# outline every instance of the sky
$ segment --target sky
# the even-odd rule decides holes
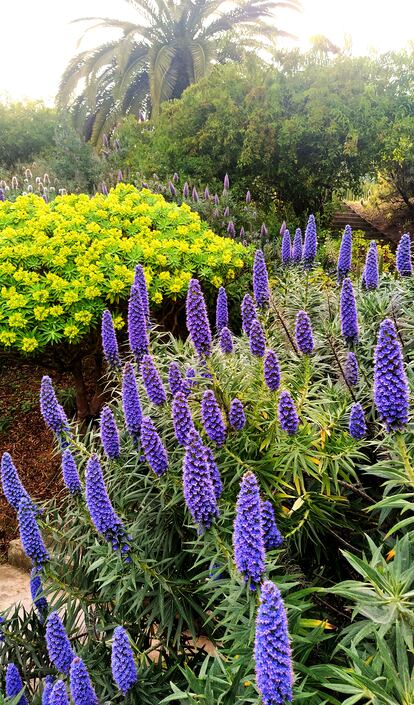
[[[40,4],[29,0],[4,1],[0,22],[0,52],[2,68],[0,74],[0,98],[13,100],[30,99],[41,99],[51,106],[58,86],[60,77],[68,61],[78,50],[77,43],[82,31],[82,25],[70,23],[74,18],[103,16],[129,20],[137,18],[133,8],[124,0],[44,0]],[[336,44],[343,46],[346,37],[351,37],[353,54],[365,54],[372,50],[379,52],[407,47],[409,41],[414,41],[414,0],[328,0],[302,0],[303,14],[280,10],[276,18],[278,26],[297,35],[299,41],[288,45],[307,49],[311,36],[323,34]],[[93,40],[92,33],[81,47],[89,48],[107,37],[106,33],[96,32]]]

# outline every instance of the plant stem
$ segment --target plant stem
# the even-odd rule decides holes
[[[396,433],[396,444],[399,451],[405,468],[409,479],[411,484],[414,486],[414,469],[411,464],[410,461],[407,449],[403,435],[400,433]]]

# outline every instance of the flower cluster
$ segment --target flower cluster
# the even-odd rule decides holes
[[[167,452],[156,430],[152,420],[149,416],[144,416],[142,419],[141,430],[141,441],[143,452],[148,463],[156,475],[160,476],[164,474],[168,467],[168,457]]]
[[[195,429],[192,417],[185,394],[179,391],[176,394],[173,399],[172,406],[172,415],[175,434],[178,441],[184,447],[187,445],[190,432]]]
[[[242,477],[236,508],[236,517],[233,536],[234,558],[237,569],[243,576],[246,582],[250,580],[250,587],[253,591],[260,582],[265,568],[265,552],[259,487],[255,475],[249,471]]]
[[[218,517],[219,513],[217,503],[217,498],[211,474],[210,464],[199,433],[195,430],[190,431],[183,466],[183,491],[186,504],[198,528],[199,534],[210,527],[214,517]]]
[[[110,500],[105,484],[100,463],[97,455],[92,455],[87,463],[85,475],[85,494],[87,506],[93,523],[96,529],[107,541],[111,543],[114,550],[121,549],[122,554],[127,554],[129,550],[128,538],[121,521],[115,512]]]
[[[377,245],[375,241],[371,241],[369,247],[366,257],[365,265],[363,275],[363,282],[366,289],[371,290],[378,288],[379,280],[378,255]]]
[[[390,319],[385,319],[381,324],[374,356],[374,401],[379,414],[389,432],[393,431],[402,430],[408,421],[409,395],[408,381],[405,373],[401,346],[398,340],[394,322]]]
[[[101,440],[105,453],[109,459],[114,460],[120,457],[120,442],[119,433],[113,413],[109,407],[110,406],[104,406],[101,412],[100,421],[100,430]]]
[[[411,254],[411,244],[410,235],[407,233],[403,234],[401,238],[397,248],[396,259],[396,266],[398,273],[402,276],[411,276],[413,271],[412,267]]]
[[[263,530],[264,544],[266,551],[278,548],[283,544],[283,538],[276,524],[273,506],[271,502],[267,500],[263,500],[261,503],[261,514]]]
[[[303,260],[305,269],[310,269],[312,266],[316,257],[317,251],[317,239],[316,224],[315,219],[313,213],[309,217],[305,233],[305,236],[303,248]]]
[[[348,343],[358,342],[359,335],[358,316],[354,292],[351,280],[349,278],[345,278],[342,285],[340,304],[341,332]]]
[[[226,438],[226,428],[222,413],[212,390],[206,390],[203,395],[201,407],[203,426],[208,437],[219,446],[223,445]]]
[[[305,311],[299,311],[296,317],[295,334],[296,341],[299,349],[303,354],[310,354],[314,348],[313,334],[311,324],[309,317]]]
[[[343,279],[348,276],[351,269],[352,257],[352,229],[348,224],[345,228],[341,243],[338,259],[337,271],[338,281],[340,283],[342,283]]]
[[[270,293],[267,268],[262,250],[257,250],[255,256],[253,270],[253,290],[256,303],[259,308],[263,308],[269,305]]]
[[[278,358],[276,354],[273,350],[267,350],[264,361],[264,378],[266,385],[270,391],[277,391],[280,385],[281,375],[280,364]]]
[[[167,398],[166,392],[160,376],[152,357],[149,355],[145,355],[142,360],[140,368],[141,374],[148,397],[153,404],[160,406],[166,402]]]
[[[50,660],[59,672],[67,674],[68,673],[73,659],[75,656],[65,629],[57,612],[52,612],[48,617],[46,623],[46,642]]]
[[[287,432],[290,435],[294,435],[297,431],[299,424],[299,420],[294,402],[288,391],[283,391],[280,395],[278,407],[278,416],[280,425],[283,431]]]
[[[141,429],[142,417],[142,410],[137,385],[134,369],[131,363],[127,362],[125,365],[122,380],[122,401],[126,427],[135,444],[137,444],[139,439]]]
[[[199,281],[195,279],[191,279],[187,293],[186,306],[186,314],[187,328],[194,347],[200,357],[205,356],[209,356],[211,352],[212,337],[204,298]]]
[[[114,680],[121,692],[125,695],[133,686],[137,680],[137,671],[134,660],[132,650],[127,632],[121,627],[117,627],[114,631],[112,647],[111,664]]]

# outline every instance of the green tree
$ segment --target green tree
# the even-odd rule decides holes
[[[48,150],[52,144],[57,118],[55,110],[48,108],[41,102],[16,103],[0,104],[0,164],[8,170],[13,168],[17,163],[29,163],[38,155]]]
[[[181,0],[177,3],[167,0],[156,0],[152,3],[142,0],[127,0],[137,11],[137,23],[105,18],[84,18],[94,22],[93,28],[117,30],[121,36],[93,50],[84,51],[72,59],[63,75],[57,99],[62,108],[71,105],[76,124],[85,126],[87,138],[95,142],[113,127],[120,115],[131,113],[137,115],[142,111],[157,115],[162,101],[180,97],[185,88],[205,76],[213,62],[240,53],[240,42],[246,50],[261,47],[271,48],[276,37],[283,33],[274,24],[274,11],[281,7],[299,10],[299,0],[237,0],[230,7],[222,0]],[[231,35],[230,46],[223,47],[223,38]],[[85,86],[78,91],[81,82]]]

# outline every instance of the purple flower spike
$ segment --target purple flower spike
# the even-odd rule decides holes
[[[69,705],[69,701],[64,681],[59,680],[52,686],[51,693],[49,699],[49,705]]]
[[[257,320],[257,312],[252,297],[248,294],[246,294],[243,299],[241,305],[242,325],[244,333],[249,336],[251,327],[253,320]]]
[[[267,238],[268,234],[268,230],[265,224],[263,222],[260,229],[260,235],[262,240]]]
[[[244,240],[245,236],[245,230],[243,226],[240,228],[239,237],[242,240]]]
[[[349,423],[349,433],[354,439],[359,440],[366,436],[367,429],[366,425],[364,412],[362,407],[360,403],[354,403],[351,409]]]
[[[103,536],[106,541],[110,542],[114,550],[121,548],[122,553],[127,553],[129,549],[127,536],[121,521],[115,512],[110,500],[105,484],[100,463],[97,455],[92,455],[87,463],[85,475],[85,494],[87,506],[93,523],[97,532]]]
[[[203,395],[201,407],[202,419],[204,429],[208,437],[220,447],[224,444],[226,437],[226,429],[221,410],[219,406],[212,390],[206,390]]]
[[[101,440],[105,453],[109,459],[113,460],[119,458],[120,454],[120,442],[119,433],[113,413],[109,407],[110,406],[104,406],[101,412],[100,419],[100,434]]]
[[[296,317],[295,336],[299,350],[304,354],[310,354],[314,349],[314,345],[313,334],[311,324],[309,317],[305,311],[299,311]]]
[[[130,348],[136,360],[139,361],[143,355],[148,354],[149,344],[147,333],[147,322],[144,308],[138,286],[132,285],[130,297],[128,304],[128,326],[129,342]]]
[[[179,392],[183,391],[183,383],[184,381],[181,374],[179,365],[174,361],[169,364],[169,373],[168,377],[169,381],[169,387],[172,395],[174,396]]]
[[[117,179],[118,183],[122,182],[123,180],[123,175],[122,170],[119,169],[117,175]]]
[[[211,353],[211,346],[212,340],[210,326],[207,314],[206,305],[199,281],[196,279],[191,279],[189,285],[186,302],[186,321],[191,340],[199,356],[209,356]]]
[[[187,182],[185,182],[183,189],[183,195],[184,199],[188,199],[189,197],[189,186]]]
[[[40,398],[40,403],[41,413],[46,424],[54,433],[59,434],[63,431],[64,423],[62,419],[61,409],[54,390],[51,378],[48,376],[43,376],[41,381]]]
[[[23,690],[23,684],[21,676],[19,671],[14,663],[9,663],[7,666],[5,678],[5,693],[8,698],[13,699],[17,697]],[[18,701],[17,705],[28,705],[28,700],[23,693]]]
[[[53,689],[53,685],[55,680],[54,676],[48,675],[47,677],[46,675],[45,683],[42,694],[42,705],[50,705],[50,696]]]
[[[30,587],[31,595],[33,602],[35,606],[38,611],[39,617],[40,622],[43,623],[45,615],[48,609],[48,604],[46,598],[42,595],[43,591],[43,588],[39,571],[34,567],[31,572],[30,579]]]
[[[273,350],[267,350],[264,361],[264,378],[266,385],[270,391],[277,391],[280,385],[281,375],[280,366],[278,358],[276,354]]]
[[[366,289],[371,290],[377,289],[379,284],[379,275],[378,258],[377,245],[375,241],[371,241],[369,247],[366,257],[365,266],[363,276],[363,282]]]
[[[259,488],[255,475],[249,471],[242,476],[236,508],[236,516],[233,535],[234,558],[237,569],[243,575],[245,582],[250,581],[250,589],[254,591],[261,580],[265,570],[265,553],[261,512]]]
[[[74,705],[99,705],[98,699],[90,679],[86,666],[80,658],[77,657],[73,659],[70,670],[70,689],[71,695]]]
[[[168,467],[168,457],[167,452],[160,438],[150,417],[145,415],[142,420],[141,431],[141,438],[142,448],[146,459],[151,468],[156,475],[159,476],[163,475],[166,471]]]
[[[114,680],[118,687],[124,696],[134,685],[137,681],[137,671],[132,650],[127,632],[120,626],[115,628],[113,637],[111,659],[111,667]]]
[[[208,187],[209,186],[207,186],[204,191],[204,198],[207,202],[210,198],[210,193]]]
[[[351,269],[352,259],[352,230],[350,226],[346,225],[343,235],[340,248],[338,259],[337,272],[338,282],[342,283],[343,279],[348,276]]]
[[[122,399],[124,415],[127,429],[135,444],[138,442],[140,434],[142,418],[142,410],[137,385],[134,369],[131,363],[128,362],[125,364],[122,381]]]
[[[177,194],[176,189],[174,185],[170,180],[168,183],[168,187],[170,191],[171,196],[174,198],[176,195]]]
[[[213,453],[209,447],[205,446],[204,445],[204,449],[206,456],[210,472],[215,497],[217,501],[220,499],[223,490],[223,486],[219,470],[214,457]]]
[[[230,186],[229,177],[227,173],[226,173],[223,181],[224,191],[228,191]]]
[[[216,307],[216,329],[219,334],[223,327],[227,327],[229,322],[228,305],[226,291],[224,287],[220,287],[217,298]]]
[[[46,642],[50,660],[59,672],[67,674],[69,672],[71,663],[76,654],[73,651],[68,637],[58,613],[55,611],[48,616],[46,623]]]
[[[268,276],[268,274],[264,257],[262,250],[256,250],[253,269],[253,286],[254,296],[256,303],[259,308],[264,308],[269,305],[270,295]]]
[[[250,204],[252,199],[251,198],[251,194],[249,190],[246,193],[246,198],[245,196],[246,204],[248,205]]]
[[[82,493],[82,488],[75,460],[70,450],[66,449],[62,456],[62,474],[65,486],[74,497]]]
[[[266,500],[267,501],[261,501],[261,511],[264,541],[265,550],[267,551],[279,548],[283,542],[283,538],[276,524],[273,506],[270,501]]]
[[[152,358],[150,355],[145,355],[142,360],[141,366],[140,368],[142,377],[149,400],[156,405],[160,406],[166,402],[167,398],[166,392],[160,376]]]
[[[285,228],[283,232],[281,251],[281,257],[282,265],[286,267],[291,263],[292,257],[292,252],[291,239],[289,230]]]
[[[46,549],[39,529],[36,522],[33,506],[29,497],[22,496],[19,503],[18,516],[21,543],[26,554],[33,562],[35,566],[43,567],[41,566],[50,560],[49,555]]]
[[[278,407],[278,417],[281,428],[290,435],[296,434],[299,424],[299,420],[293,399],[288,391],[283,391],[280,396]]]
[[[17,512],[19,508],[20,500],[24,497],[32,504],[31,499],[20,480],[17,470],[12,461],[12,459],[9,453],[4,453],[1,462],[1,475],[3,491],[6,498],[11,507]]]
[[[344,371],[344,375],[347,382],[350,386],[354,386],[358,384],[359,378],[359,370],[357,358],[353,352],[349,352],[345,364]]]
[[[292,252],[292,259],[294,264],[300,263],[302,259],[302,233],[300,228],[297,228],[295,232],[293,243]]]
[[[256,620],[256,631],[254,652],[257,687],[260,693],[263,705],[283,705],[293,700],[293,676],[291,650],[289,641],[287,617],[285,607],[279,590],[275,584],[270,581],[265,581],[261,587],[260,604]]]
[[[304,269],[310,269],[313,265],[314,261],[316,257],[317,249],[317,236],[315,219],[313,213],[309,217],[306,229],[303,249],[303,253]]]
[[[192,199],[194,202],[198,202],[199,200],[199,196],[196,188],[194,187],[193,186],[192,193]]]
[[[412,276],[411,246],[410,235],[407,233],[402,235],[399,244],[397,248],[396,257],[396,266],[398,273],[402,276]]]
[[[232,335],[230,331],[227,327],[223,327],[220,333],[220,346],[223,353],[228,354],[233,353],[233,340]]]
[[[175,172],[173,176],[173,182],[176,183],[179,181],[179,177],[177,172]]]
[[[242,430],[246,423],[246,419],[244,410],[242,402],[238,398],[234,398],[231,403],[229,413],[229,422],[231,427],[237,430]]]
[[[183,488],[185,501],[193,519],[197,526],[200,534],[210,527],[213,519],[219,515],[214,487],[207,455],[200,436],[196,429],[190,432],[183,465]]]
[[[235,227],[233,221],[230,220],[227,227],[227,232],[230,237],[234,237],[236,233]]]
[[[144,269],[141,264],[137,264],[135,268],[134,282],[134,286],[137,286],[140,294],[141,300],[142,305],[147,323],[149,323],[150,317],[149,298]]]
[[[340,304],[341,332],[348,343],[353,342],[358,342],[359,334],[358,317],[354,292],[351,280],[347,278],[343,281],[341,293]]]
[[[215,194],[214,198],[214,202],[215,206],[218,206],[219,204],[219,198],[217,194]]]
[[[194,425],[190,409],[188,405],[187,398],[183,392],[180,391],[176,393],[173,399],[172,406],[172,411],[173,423],[176,437],[178,441],[182,446],[186,447],[187,445],[190,432],[194,429]]]
[[[387,319],[382,322],[374,355],[374,401],[380,417],[389,432],[402,430],[408,422],[409,398],[409,390],[407,378],[405,372],[402,351],[392,319]]]
[[[257,357],[263,357],[265,354],[266,346],[265,335],[262,327],[259,321],[256,318],[252,323],[250,329],[250,349],[252,354]]]
[[[101,336],[102,334],[102,344],[104,355],[109,367],[113,369],[120,368],[121,364],[115,331],[111,314],[109,310],[105,310],[102,317]]]

